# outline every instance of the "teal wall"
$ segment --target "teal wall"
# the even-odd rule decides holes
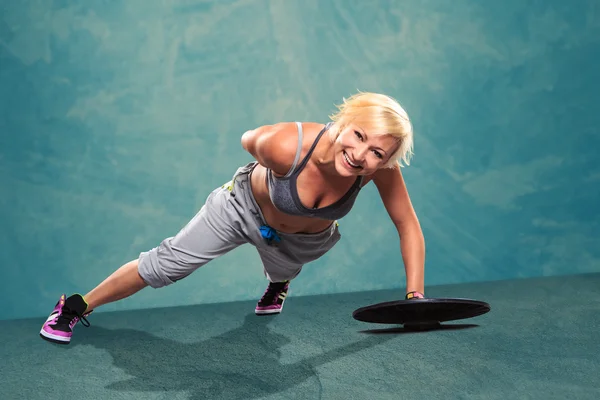
[[[326,121],[336,102],[358,90],[383,92],[400,99],[412,117],[416,131],[416,157],[404,174],[427,239],[427,285],[600,271],[600,182],[599,147],[600,13],[596,1],[495,2],[463,1],[262,1],[138,0],[116,1],[21,1],[0,4],[0,267],[1,319],[47,315],[61,292],[87,292],[119,266],[178,231],[197,210],[211,190],[229,179],[237,167],[251,159],[240,147],[240,135],[249,128],[282,120]],[[293,296],[399,287],[403,289],[404,278],[397,236],[373,188],[364,191],[353,213],[341,221],[343,240],[328,256],[308,266],[293,285]],[[251,247],[243,247],[210,264],[178,284],[159,290],[146,289],[132,298],[104,307],[109,310],[260,298],[265,286],[259,258]]]

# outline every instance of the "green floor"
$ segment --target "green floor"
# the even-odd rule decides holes
[[[469,297],[489,302],[493,310],[486,315],[450,324],[448,328],[431,332],[407,333],[400,328],[361,323],[350,318],[354,309],[372,303],[398,299],[398,292],[388,291],[309,297],[289,297],[283,314],[273,317],[256,317],[253,313],[254,302],[248,302],[94,314],[90,317],[91,327],[77,326],[72,344],[68,346],[55,345],[39,339],[38,332],[45,318],[0,322],[0,333],[3,345],[0,354],[0,399],[347,399],[544,399],[600,399],[600,274],[578,276],[433,287],[428,288],[428,297]]]

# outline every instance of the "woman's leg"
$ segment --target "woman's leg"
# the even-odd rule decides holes
[[[63,294],[39,333],[44,339],[65,344],[70,342],[74,326],[81,320],[87,323],[86,316],[96,308],[102,305],[129,297],[148,285],[154,288],[164,287],[186,277],[205,264],[247,242],[247,236],[243,230],[243,224],[240,220],[240,215],[247,214],[240,203],[236,202],[227,188],[223,187],[214,191],[209,195],[205,204],[192,220],[174,236],[163,240],[160,245],[149,251],[141,253],[138,259],[127,263],[119,268],[86,295],[74,294],[68,297]]]
[[[173,237],[163,240],[159,246],[147,252],[141,253],[139,258],[123,265],[87,294],[84,297],[90,311],[108,303],[123,299],[136,293],[147,286],[158,288],[170,285],[188,276],[196,270],[216,258],[227,253],[245,242],[243,234],[235,225],[236,216],[224,214],[225,203],[229,201],[229,194],[224,188],[211,193],[206,203],[191,221]]]
[[[263,296],[256,305],[255,314],[276,314],[282,312],[284,303],[288,296],[290,282],[298,276],[305,265],[318,259],[332,249],[341,237],[336,220],[328,229],[318,233],[300,234],[278,233],[280,240],[277,246],[262,246],[257,249],[263,263],[265,276],[269,280],[269,284]]]
[[[138,260],[136,259],[125,264],[114,272],[101,283],[83,297],[87,305],[87,310],[90,311],[108,303],[117,301],[133,295],[148,285],[141,277],[138,271]]]

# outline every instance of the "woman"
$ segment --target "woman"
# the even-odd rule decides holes
[[[374,93],[359,93],[344,101],[327,125],[315,123],[280,123],[251,130],[242,135],[241,145],[257,160],[237,170],[232,181],[212,191],[198,214],[175,236],[163,240],[158,247],[140,254],[138,259],[125,264],[85,296],[75,294],[69,297],[63,295],[39,332],[45,340],[66,344],[70,342],[74,326],[80,321],[89,327],[86,316],[99,306],[125,298],[148,286],[155,288],[169,285],[189,275],[199,267],[245,243],[255,246],[260,256],[269,285],[254,311],[258,314],[273,314],[281,312],[290,282],[298,275],[304,265],[319,258],[332,248],[340,238],[337,221],[349,213],[361,188],[373,180],[401,239],[401,250],[407,279],[406,298],[422,298],[424,291],[424,239],[400,171],[402,164],[408,165],[413,147],[413,130],[407,114],[395,100],[387,96]]]

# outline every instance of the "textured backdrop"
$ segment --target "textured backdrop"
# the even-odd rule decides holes
[[[599,221],[600,171],[597,152],[599,139],[600,9],[597,1],[493,2],[459,1],[268,1],[130,0],[124,1],[26,0],[0,3],[0,298],[3,302],[0,319],[47,315],[61,292],[87,292],[116,268],[178,231],[195,213],[211,190],[229,179],[237,167],[251,159],[240,147],[240,135],[249,128],[282,120],[325,121],[337,102],[359,90],[384,92],[397,98],[412,116],[416,132],[415,158],[404,174],[427,239],[427,285],[600,271]],[[308,266],[292,286],[292,296],[398,287],[401,296],[404,282],[398,238],[372,186],[360,197],[354,212],[340,222],[343,239],[329,255]],[[108,310],[259,298],[266,286],[259,259],[253,249],[245,246],[212,263],[176,285],[160,290],[148,289],[131,298],[102,308]]]

